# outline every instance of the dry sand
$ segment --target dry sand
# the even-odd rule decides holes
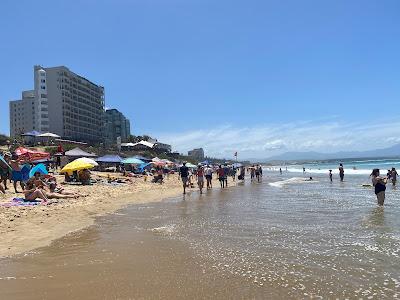
[[[84,228],[93,224],[96,216],[111,213],[129,204],[160,201],[166,198],[176,196],[182,193],[182,187],[178,175],[170,175],[162,185],[144,181],[144,178],[133,178],[132,183],[128,184],[115,186],[104,183],[100,183],[90,186],[65,186],[66,190],[88,194],[88,196],[76,199],[65,199],[51,200],[51,204],[47,205],[8,207],[0,206],[0,257],[9,256],[21,253],[50,244],[52,240],[59,238],[71,232]],[[0,196],[0,203],[8,202],[14,197],[23,195],[11,193],[13,189],[11,183],[6,195]]]

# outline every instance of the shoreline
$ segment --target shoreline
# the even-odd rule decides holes
[[[30,251],[34,249],[50,245],[52,241],[95,224],[96,217],[112,213],[131,204],[136,204],[154,202],[179,195],[182,191],[181,183],[176,175],[171,175],[162,185],[146,182],[141,178],[135,178],[133,183],[117,186],[98,184],[87,186],[65,186],[69,191],[80,192],[90,195],[76,199],[56,199],[52,204],[21,207],[0,207],[0,250],[0,258],[13,256]],[[8,194],[0,201],[4,202],[17,194]]]
[[[177,174],[167,177],[162,185],[144,181],[143,178],[134,178],[132,183],[116,186],[96,183],[90,186],[66,186],[67,190],[89,194],[88,196],[75,199],[54,199],[52,204],[46,205],[7,207],[0,207],[0,254],[0,259],[17,255],[50,245],[54,240],[88,227],[94,224],[97,217],[113,213],[129,205],[163,201],[165,199],[182,195],[182,184]],[[8,193],[0,199],[0,203],[4,203],[11,198],[19,195]],[[196,183],[194,188],[188,188],[187,195],[199,191]],[[218,181],[212,180],[219,190]],[[230,179],[230,187],[235,186]]]

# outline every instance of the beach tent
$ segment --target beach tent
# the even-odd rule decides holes
[[[122,163],[125,164],[135,164],[140,165],[144,164],[144,161],[141,160],[134,157],[132,157],[122,160]]]
[[[140,172],[144,172],[142,171],[147,168],[147,169],[151,169],[152,164],[150,163],[144,163],[140,165],[139,164],[138,168]]]
[[[94,166],[94,167],[98,166],[98,164],[95,160],[85,157],[81,157],[83,158],[79,158],[74,161],[76,161],[88,163]]]
[[[123,159],[118,155],[107,155],[100,157],[95,160],[99,163],[114,163],[118,164],[122,162]]]
[[[85,161],[79,161],[75,160],[65,166],[64,167],[61,171],[60,173],[67,173],[71,174],[74,170],[75,171],[86,169],[90,169],[93,168],[93,165],[89,163],[83,162]]]
[[[96,154],[86,152],[77,147],[69,151],[65,152],[65,155],[71,157],[96,157]]]
[[[42,174],[47,175],[48,173],[48,172],[44,164],[40,163],[42,164],[39,164],[32,168],[29,173],[29,178],[33,177],[36,172],[40,172]]]
[[[18,156],[18,160],[26,160],[31,162],[43,159],[48,159],[50,158],[50,154],[46,152],[43,152],[29,149],[22,147],[20,147],[15,150],[15,154]]]

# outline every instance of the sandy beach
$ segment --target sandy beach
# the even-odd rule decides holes
[[[95,217],[113,212],[129,204],[152,202],[175,196],[182,192],[181,183],[177,175],[170,175],[162,185],[152,183],[141,178],[133,178],[131,184],[112,185],[105,183],[99,183],[89,186],[65,186],[66,190],[87,194],[88,196],[75,199],[52,199],[48,205],[6,207],[0,206],[0,249],[0,257],[10,256],[48,245],[53,240],[93,224]],[[10,192],[12,185],[10,184],[6,195],[0,196],[0,203],[7,203],[14,197],[23,195]]]

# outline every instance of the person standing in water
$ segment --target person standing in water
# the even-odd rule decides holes
[[[397,178],[398,174],[395,168],[393,167],[391,171],[391,178],[393,186],[395,186],[397,181]]]
[[[255,175],[257,179],[257,182],[260,182],[260,169],[258,165],[257,164],[255,171]]]
[[[342,163],[340,163],[339,168],[340,181],[343,182],[344,180],[344,168]]]
[[[378,205],[382,206],[384,205],[385,195],[386,186],[387,182],[387,178],[381,177],[380,178],[380,173],[379,169],[374,169],[371,174],[372,178],[372,183],[375,188],[375,193],[377,197],[377,199]]]
[[[255,166],[254,165],[251,167],[250,168],[251,181],[253,181],[255,176]]]
[[[332,170],[329,170],[329,174],[330,182],[333,182],[333,177]]]
[[[279,169],[280,175],[282,175],[282,169],[281,168]]]

